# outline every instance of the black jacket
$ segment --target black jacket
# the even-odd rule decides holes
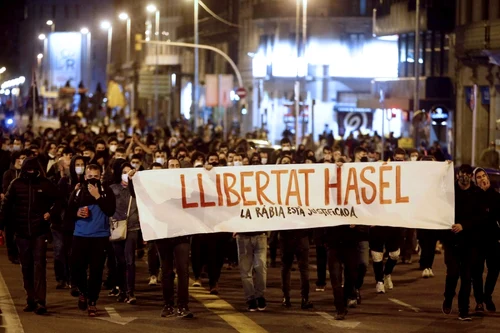
[[[14,179],[18,178],[21,172],[21,170],[16,169],[13,167],[12,167],[4,173],[3,176],[2,189],[2,193],[6,193],[8,188],[10,184]]]
[[[356,247],[359,242],[365,240],[367,236],[369,228],[368,226],[356,226],[352,228],[350,225],[342,225],[338,226],[325,228],[325,234],[324,239],[326,244],[328,248],[336,248],[341,246],[346,247]]]
[[[44,234],[50,232],[50,222],[44,219],[44,213],[50,213],[51,219],[56,220],[59,218],[60,210],[60,197],[56,186],[52,184],[49,180],[42,176],[39,168],[39,164],[36,158],[29,158],[24,161],[20,177],[14,180],[9,186],[0,210],[0,228],[3,229],[7,223],[15,233],[17,237],[24,238],[36,237]],[[35,170],[35,176],[30,176],[27,171],[30,169]]]
[[[481,203],[486,206],[486,214],[484,222],[481,227],[481,240],[490,243],[492,242],[495,243],[500,241],[500,193],[496,192],[491,186],[487,191],[482,191]]]

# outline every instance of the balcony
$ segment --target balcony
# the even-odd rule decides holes
[[[486,58],[486,53],[499,53],[500,49],[500,21],[491,21],[491,23],[476,23],[464,26],[457,27],[456,32],[456,53],[459,58],[468,58],[472,57],[477,58]]]

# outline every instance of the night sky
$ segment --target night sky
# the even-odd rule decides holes
[[[20,59],[19,48],[19,44],[22,40],[19,35],[19,23],[23,20],[24,4],[24,0],[0,0],[0,67],[6,66],[7,70],[6,76],[15,76],[17,73]],[[1,79],[4,81],[5,77]]]

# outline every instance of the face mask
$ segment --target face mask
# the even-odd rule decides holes
[[[122,174],[122,181],[123,183],[127,183],[128,185],[129,177],[128,179],[128,174]]]
[[[291,147],[287,146],[281,148],[283,149],[281,150],[286,151],[290,151],[291,149]]]
[[[227,165],[227,161],[224,159],[220,159],[219,162],[220,165]]]
[[[14,145],[13,147],[13,151],[20,151],[21,150],[21,146],[17,145]]]
[[[75,171],[77,175],[82,175],[84,173],[84,169],[86,168],[80,166],[76,166],[78,167],[75,167]]]
[[[87,183],[97,187],[100,187],[101,184],[99,179],[97,179],[91,178],[93,179],[89,179],[88,178]]]
[[[51,133],[49,133],[47,136],[48,139],[51,139],[55,136]]]
[[[413,156],[409,159],[412,161],[417,161],[418,159],[418,157]]]
[[[72,130],[70,133],[72,134],[70,135],[76,135],[77,134],[76,130]]]
[[[197,167],[202,167],[203,166],[203,162],[197,161],[194,163],[194,167],[196,168]]]
[[[138,170],[140,166],[138,163],[133,163],[131,164],[134,169]]]
[[[369,158],[369,162],[376,162],[376,159],[374,158]]]
[[[262,158],[261,161],[262,164],[265,165],[267,164],[267,158]]]
[[[360,160],[360,162],[369,162],[369,161],[368,157],[364,156],[366,157],[362,157]]]
[[[122,136],[118,137],[117,139],[119,142],[123,142],[125,139],[125,137],[120,137]]]
[[[470,182],[470,177],[466,175],[460,175],[458,179],[460,184],[463,186],[467,186]]]
[[[161,164],[162,166],[165,162],[164,158],[159,157],[161,158],[157,158],[156,157],[155,162]]]
[[[234,164],[232,165],[237,166],[242,166],[242,162],[238,161],[234,161]]]
[[[216,167],[220,164],[217,162],[208,163],[214,167]]]
[[[112,153],[116,152],[117,148],[117,145],[111,145],[109,148],[110,152]]]

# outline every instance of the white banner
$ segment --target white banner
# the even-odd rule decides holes
[[[68,80],[71,80],[71,85],[74,87],[78,86],[81,79],[82,65],[82,34],[79,32],[60,32],[49,34],[49,56],[50,60],[51,84],[62,88]]]
[[[392,162],[388,163],[359,163],[345,164],[339,168],[333,164],[315,164],[227,167],[217,167],[209,171],[200,168],[142,171],[133,178],[144,240],[150,240],[202,233],[223,232],[247,232],[324,227],[346,224],[369,225],[433,229],[450,229],[454,221],[454,175],[453,164],[433,162]]]

